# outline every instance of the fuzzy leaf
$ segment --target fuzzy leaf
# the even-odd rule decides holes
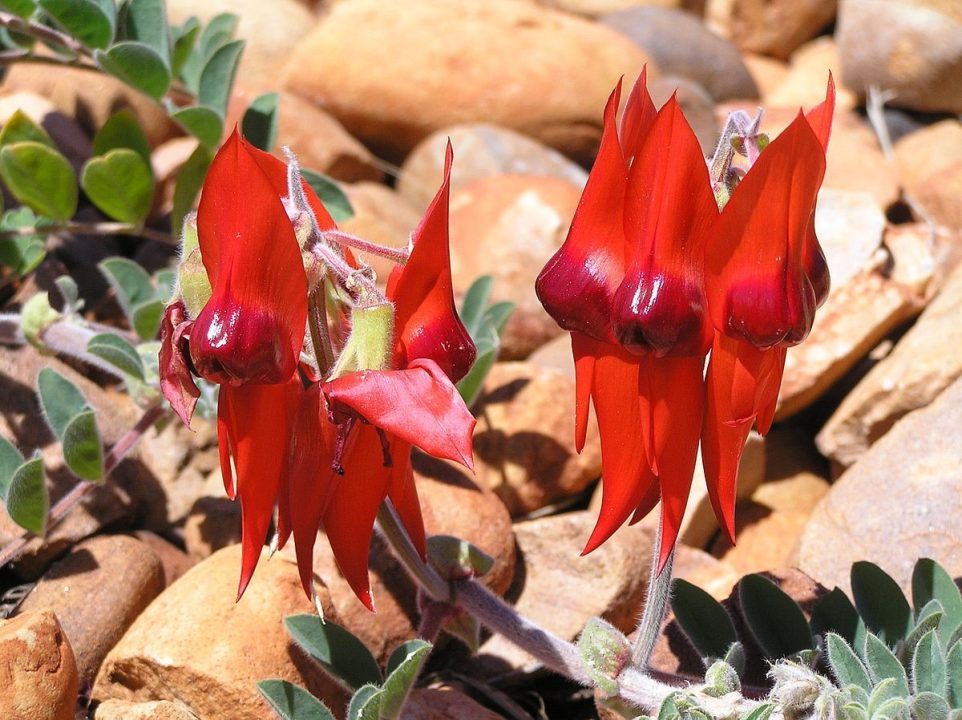
[[[216,148],[220,141],[223,130],[223,116],[217,111],[207,106],[191,106],[172,112],[171,117],[186,130],[193,135],[205,146],[209,148]]]
[[[126,374],[144,381],[144,366],[136,349],[126,339],[114,333],[100,333],[88,340],[87,351],[103,359],[116,367]]]
[[[282,720],[335,720],[334,714],[320,701],[304,689],[284,680],[271,679],[262,681],[257,684],[258,689],[261,694],[278,714]]]
[[[878,566],[869,562],[861,561],[853,564],[851,571],[851,584],[856,607],[868,630],[876,635],[886,644],[893,645],[907,636],[911,629],[913,621],[910,607],[897,583]]]
[[[770,703],[762,703],[741,719],[744,720],[768,720],[775,708],[774,704]]]
[[[172,231],[175,237],[180,237],[183,227],[183,220],[193,207],[201,188],[208,169],[213,158],[212,150],[200,144],[191,155],[179,172],[174,190],[173,205],[171,217]]]
[[[422,640],[417,639],[403,643],[393,652],[388,661],[387,668],[387,676],[381,689],[380,714],[381,720],[397,720],[401,715],[402,708],[417,679],[418,675],[432,648],[431,644]]]
[[[82,393],[70,380],[51,368],[47,367],[40,370],[37,381],[39,397],[46,421],[51,429],[58,439],[62,439],[68,425],[73,418],[87,409],[87,403]]]
[[[153,49],[169,68],[170,64],[170,34],[164,0],[127,0],[124,16],[124,37],[128,40],[138,41]]]
[[[37,142],[56,150],[56,146],[45,130],[20,109],[17,109],[7,120],[0,131],[0,146],[4,146],[27,141]]]
[[[799,606],[774,583],[760,575],[754,574],[744,577],[739,583],[738,592],[743,615],[752,634],[768,658],[779,658],[812,648],[813,644],[810,628]]]
[[[443,535],[432,535],[427,540],[428,557],[431,563],[439,572],[443,578],[450,580],[462,579],[468,577],[480,577],[490,571],[494,564],[494,559],[467,541],[453,536]]]
[[[886,679],[892,679],[896,684],[896,692],[902,696],[907,696],[909,692],[909,684],[904,668],[897,658],[881,639],[870,633],[866,639],[865,658],[869,673],[873,681],[877,684]]]
[[[230,40],[234,33],[239,19],[237,15],[229,13],[223,13],[213,17],[202,29],[197,39],[193,50],[184,61],[182,66],[181,75],[187,88],[196,95],[198,91],[201,75],[205,66],[215,52]]]
[[[38,4],[54,21],[71,35],[90,48],[106,48],[112,39],[114,31],[113,19],[100,4],[92,0],[38,0]]]
[[[181,77],[182,70],[187,60],[194,48],[201,30],[199,22],[196,17],[190,17],[180,28],[172,28],[173,49],[171,55],[171,73],[174,78]]]
[[[962,642],[956,642],[950,649],[947,655],[946,665],[947,669],[948,690],[947,695],[953,709],[962,709]]]
[[[845,639],[850,644],[854,641],[859,620],[858,613],[849,599],[841,589],[837,587],[830,592],[820,598],[812,610],[810,626],[812,633],[825,637],[829,632],[833,632]]]
[[[473,339],[480,329],[483,316],[486,309],[494,281],[492,275],[485,275],[477,278],[471,285],[465,295],[459,310],[459,315],[463,325]]]
[[[945,644],[950,638],[954,630],[962,625],[962,596],[951,575],[933,559],[923,558],[918,561],[914,567],[912,579],[912,591],[913,603],[916,608],[922,608],[932,600],[939,600],[945,616],[939,627],[939,639]]]
[[[78,414],[72,418],[65,428],[62,440],[64,458],[67,465],[74,474],[83,479],[94,482],[103,481],[104,469],[103,447],[95,415],[91,409]]]
[[[950,710],[949,705],[941,695],[930,692],[922,692],[912,699],[911,706],[912,718],[915,720],[949,720]]]
[[[41,457],[35,457],[21,464],[11,478],[6,491],[6,510],[11,519],[21,527],[37,535],[44,535],[49,509],[49,496],[44,477],[43,465]]]
[[[6,439],[0,436],[0,499],[5,499],[9,485],[13,477],[20,465],[24,463],[24,458],[17,448]]]
[[[332,622],[322,622],[317,616],[305,614],[286,617],[285,622],[288,632],[295,641],[330,673],[342,681],[351,689],[357,689],[369,683],[380,684],[382,680],[381,672],[376,661],[364,644],[358,638],[342,627]]]
[[[133,323],[134,308],[142,303],[156,299],[156,291],[147,272],[138,264],[128,259],[119,257],[111,257],[100,262],[98,266],[115,293],[117,302],[121,307],[128,319]]]
[[[251,102],[242,119],[241,126],[243,136],[254,145],[260,149],[269,152],[275,144],[278,129],[279,95],[275,92],[269,92],[258,96]]]
[[[852,685],[859,687],[868,692],[872,691],[873,684],[864,665],[846,641],[840,636],[833,633],[828,633],[826,643],[827,654],[832,671],[838,681],[840,688]]]
[[[23,276],[33,271],[42,261],[46,255],[46,244],[44,238],[39,235],[33,234],[0,240],[0,264],[10,268],[18,275]],[[0,219],[0,231],[10,230],[20,228],[41,226],[43,221],[35,215],[29,207],[20,207],[7,211]]]
[[[904,666],[909,666],[911,659],[916,647],[923,636],[928,632],[938,627],[943,616],[941,605],[937,600],[931,600],[920,614],[918,622],[906,639],[900,645],[897,652],[897,656]]]
[[[134,151],[150,169],[151,153],[149,142],[137,119],[129,109],[124,109],[111,116],[97,132],[93,141],[93,155],[98,156],[105,155],[112,150],[125,149]]]
[[[693,584],[679,578],[674,580],[671,598],[671,607],[677,621],[685,635],[702,658],[721,658],[725,656],[729,648],[737,639],[735,628],[725,608],[706,592]]]
[[[132,327],[140,338],[144,340],[152,339],[156,337],[160,326],[164,310],[164,304],[162,300],[158,299],[153,299],[138,304],[133,308]]]
[[[375,684],[366,684],[358,689],[352,698],[349,704],[347,714],[347,720],[378,720],[380,712],[381,696],[381,691]]]
[[[908,695],[907,691],[902,693],[896,680],[892,678],[887,678],[876,684],[869,697],[866,708],[870,717],[873,717],[877,709],[883,704],[891,699],[904,697]]]
[[[877,706],[872,714],[872,720],[908,720],[905,712],[908,707],[908,703],[906,699],[901,697],[897,697],[889,699]]]
[[[103,156],[90,158],[84,166],[81,177],[81,184],[88,197],[102,212],[113,219],[139,226],[148,215],[154,196],[154,182],[150,166],[136,151],[127,149],[114,149]]]
[[[34,141],[24,141],[0,147],[0,175],[10,191],[21,203],[42,215],[58,221],[65,221],[71,218],[77,208],[78,196],[77,182],[73,169],[67,159],[56,150],[44,144]]]
[[[940,644],[935,630],[928,630],[918,642],[911,657],[911,670],[913,687],[915,693],[931,692],[941,696],[945,694],[947,689],[947,674],[946,659]]]
[[[335,181],[327,176],[312,170],[302,168],[302,176],[315,192],[335,223],[341,223],[353,217],[355,213],[346,194]]]
[[[106,51],[96,50],[94,56],[97,63],[104,71],[116,77],[128,85],[154,98],[160,98],[167,90],[172,79],[166,62],[155,49],[143,43],[132,41],[123,41],[112,46]]]
[[[245,44],[244,40],[234,40],[223,45],[210,57],[201,74],[198,89],[198,100],[200,104],[211,108],[225,116],[230,94],[236,72]]]

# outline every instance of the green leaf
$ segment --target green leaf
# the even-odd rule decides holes
[[[114,32],[113,20],[95,0],[38,0],[38,4],[54,21],[71,35],[90,48],[105,48],[112,41]]]
[[[872,714],[872,720],[907,720],[906,711],[908,707],[908,702],[905,698],[899,697],[889,699],[877,706]]]
[[[501,336],[510,317],[515,309],[515,304],[509,301],[501,301],[490,306],[486,311],[484,317],[484,323],[492,326],[499,337]]]
[[[25,113],[21,109],[17,109],[7,120],[0,131],[0,146],[4,146],[27,141],[40,143],[56,150],[56,146],[46,131]]]
[[[168,89],[171,79],[165,60],[151,47],[142,43],[133,41],[124,41],[114,45],[107,51],[96,50],[94,54],[95,60],[101,69],[119,79],[128,85],[154,98],[160,98]]]
[[[865,658],[870,677],[877,684],[886,679],[891,679],[895,681],[898,694],[905,696],[909,694],[909,683],[904,668],[897,658],[881,639],[873,634],[869,634],[866,639]]]
[[[950,708],[945,699],[938,694],[929,692],[922,692],[911,700],[911,711],[913,720],[948,720],[950,713]]]
[[[419,639],[403,643],[393,652],[388,661],[386,678],[381,691],[380,716],[383,720],[397,720],[401,715],[401,711],[406,700],[417,679],[418,675],[432,648],[431,644]]]
[[[33,14],[36,9],[36,4],[35,0],[3,0],[0,4],[1,7],[22,18],[27,19]]]
[[[477,278],[471,285],[465,295],[459,310],[460,319],[468,332],[473,338],[480,329],[483,316],[485,312],[494,282],[493,276],[485,275]]]
[[[83,304],[79,297],[79,290],[75,281],[68,275],[61,275],[53,280],[63,300],[64,312],[73,312],[81,308]]]
[[[216,111],[206,106],[190,106],[174,112],[171,117],[186,130],[193,135],[205,146],[214,149],[218,146],[223,130],[223,116]]]
[[[947,674],[946,660],[935,630],[929,629],[918,642],[911,656],[911,670],[914,693],[932,692],[941,696],[947,692]]]
[[[325,705],[304,689],[284,680],[274,679],[260,681],[257,685],[258,689],[261,694],[278,714],[282,720],[335,720],[335,716]]]
[[[88,410],[73,417],[66,426],[62,439],[63,452],[65,461],[72,472],[82,479],[94,482],[103,480],[104,470],[103,445],[93,410]]]
[[[932,600],[926,606],[922,614],[920,613],[918,622],[906,639],[899,646],[897,656],[904,666],[908,666],[916,647],[923,636],[930,631],[939,627],[943,614],[941,604],[936,600]]]
[[[230,95],[240,58],[246,42],[242,40],[235,40],[227,43],[220,47],[210,58],[206,64],[200,76],[198,91],[198,100],[201,105],[207,106],[225,115]]]
[[[213,157],[212,151],[201,144],[195,150],[181,169],[178,175],[174,191],[172,213],[171,217],[172,231],[175,237],[180,237],[183,227],[183,220],[187,213],[191,210],[203,184],[204,179]]]
[[[834,632],[850,643],[854,641],[859,619],[858,613],[849,599],[841,589],[837,587],[830,592],[820,598],[813,608],[810,623],[812,634],[825,636],[830,632]]]
[[[154,196],[154,182],[150,167],[137,152],[127,149],[115,149],[100,157],[94,157],[87,161],[81,175],[81,184],[89,199],[106,215],[121,222],[139,225],[147,218]]]
[[[197,17],[191,17],[181,27],[172,29],[173,43],[173,50],[171,54],[171,73],[174,78],[180,77],[185,63],[193,50],[201,29]]]
[[[244,115],[241,124],[242,135],[250,142],[260,149],[269,152],[273,147],[276,141],[278,121],[279,104],[279,94],[275,92],[269,92],[261,95],[253,100]]]
[[[910,607],[897,583],[877,565],[863,560],[853,564],[851,571],[851,584],[856,607],[868,630],[876,635],[886,644],[893,645],[907,635],[911,629],[913,621]]]
[[[868,692],[872,690],[873,685],[866,668],[846,641],[840,636],[831,632],[826,635],[826,647],[829,663],[840,687],[854,685]]]
[[[16,471],[24,462],[24,458],[17,448],[5,438],[0,435],[0,499],[6,498],[7,489]]]
[[[201,30],[194,49],[185,60],[182,67],[181,75],[188,90],[197,96],[202,71],[213,54],[233,37],[239,19],[237,15],[229,13],[222,13],[212,18]]]
[[[813,647],[811,632],[804,615],[798,605],[773,582],[758,574],[746,575],[739,583],[738,590],[741,610],[750,631],[767,657],[772,659],[784,657]]]
[[[158,293],[158,298],[166,304],[171,299],[176,286],[177,278],[177,274],[173,269],[164,268],[154,273],[153,281]]]
[[[14,473],[6,490],[6,510],[11,519],[21,527],[37,535],[44,535],[49,509],[49,496],[44,477],[42,458],[35,457],[20,465]]]
[[[146,340],[152,339],[156,337],[159,330],[164,310],[164,302],[159,299],[154,299],[136,305],[133,310],[132,325],[133,329],[141,339]]]
[[[702,589],[682,579],[674,579],[671,600],[671,607],[679,626],[702,658],[721,658],[725,656],[728,649],[737,639],[736,631],[729,615],[722,605]]]
[[[368,684],[359,688],[353,696],[349,704],[347,714],[347,720],[378,720],[380,711],[381,692],[379,688],[372,684]]]
[[[946,666],[947,670],[948,690],[947,695],[953,709],[962,709],[962,642],[956,642],[950,649],[947,655]]]
[[[8,267],[21,277],[33,271],[42,261],[46,255],[46,245],[44,237],[34,234],[0,240],[0,264]],[[20,207],[7,211],[0,219],[0,231],[4,231],[27,227],[32,228],[42,224],[42,219],[37,217],[29,207]]]
[[[117,334],[108,332],[95,335],[88,342],[87,351],[108,362],[116,367],[126,374],[134,377],[142,381],[145,379],[143,363],[136,349],[125,339]]]
[[[152,48],[163,61],[169,66],[170,52],[170,34],[167,21],[167,16],[163,0],[127,0],[125,7],[124,20],[124,37],[128,40],[138,41]]]
[[[0,176],[18,201],[40,214],[57,221],[68,221],[77,209],[78,189],[73,169],[67,159],[57,151],[41,143],[33,141],[23,141],[0,148]]]
[[[874,716],[876,710],[883,704],[891,699],[905,696],[909,693],[901,691],[896,680],[892,678],[887,678],[876,684],[869,697],[868,703],[866,706],[870,717]]]
[[[381,672],[375,659],[365,645],[356,637],[347,630],[332,622],[322,622],[316,615],[302,614],[286,617],[285,624],[292,638],[330,673],[344,682],[349,688],[356,689],[368,683],[380,684],[382,680]]]
[[[496,361],[499,347],[490,347],[482,352],[482,347],[478,347],[478,353],[470,370],[456,385],[459,392],[466,406],[471,407],[482,391],[485,379]]]
[[[61,318],[61,314],[52,308],[47,292],[38,292],[31,296],[24,304],[21,310],[21,329],[26,340],[36,347],[43,349],[42,333],[52,324]]]
[[[468,577],[480,577],[490,571],[494,564],[494,559],[472,544],[464,539],[448,535],[439,534],[430,536],[427,541],[427,551],[430,563],[436,568],[443,578],[450,580],[461,579]]]
[[[132,150],[140,156],[149,169],[151,160],[151,151],[148,139],[136,118],[130,110],[123,109],[110,117],[98,131],[93,139],[93,154],[97,156],[104,155],[113,150],[120,149]]]
[[[744,716],[743,720],[768,720],[775,708],[774,703],[762,703],[745,716]]]
[[[303,177],[314,191],[334,221],[338,223],[345,221],[354,216],[354,211],[347,196],[337,183],[327,176],[312,170],[302,168],[301,172]]]
[[[135,307],[145,302],[156,299],[156,291],[147,272],[138,264],[126,258],[118,257],[112,257],[99,262],[98,267],[101,271],[116,294],[116,298],[128,319],[132,321]]]
[[[923,607],[932,600],[938,600],[942,605],[944,617],[939,627],[939,638],[944,644],[948,641],[954,630],[962,624],[962,596],[950,574],[934,560],[927,558],[918,560],[914,568],[912,579],[912,591],[913,603],[916,608]]]
[[[52,368],[46,367],[39,371],[37,382],[38,394],[45,418],[49,426],[58,439],[62,439],[69,423],[77,415],[87,410],[87,403],[82,393],[72,382]]]

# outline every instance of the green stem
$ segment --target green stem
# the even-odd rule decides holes
[[[167,244],[173,244],[173,237],[166,232],[154,230],[137,224],[118,222],[85,222],[67,221],[69,222],[43,224],[35,226],[23,227],[0,231],[0,240],[12,239],[20,237],[49,234],[66,233],[111,236],[118,235],[135,236]]]
[[[328,322],[326,304],[326,282],[322,280],[309,294],[308,317],[308,322],[313,349],[319,373],[322,379],[328,378],[335,360]]]

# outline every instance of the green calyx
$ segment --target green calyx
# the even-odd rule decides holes
[[[394,308],[391,303],[386,302],[375,305],[353,308],[351,312],[351,334],[335,364],[331,379],[339,377],[350,372],[368,370],[383,370],[390,367],[394,322]]]

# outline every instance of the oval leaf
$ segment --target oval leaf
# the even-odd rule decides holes
[[[348,707],[347,716],[347,720],[378,720],[380,711],[381,690],[373,684],[367,684],[358,689],[351,699]]]
[[[81,184],[89,199],[106,215],[121,222],[140,225],[148,215],[154,196],[154,182],[150,167],[137,152],[127,149],[115,149],[100,157],[91,158],[84,166],[81,177]]]
[[[682,579],[674,579],[671,600],[671,607],[679,626],[702,658],[723,658],[730,647],[737,639],[736,631],[730,617],[724,607],[704,590]]]
[[[194,205],[213,157],[212,151],[205,146],[201,145],[196,148],[178,174],[174,191],[173,204],[171,216],[172,231],[175,237],[180,237],[182,232],[184,218]]]
[[[5,438],[0,437],[0,500],[6,497],[8,487],[16,471],[24,462],[24,458],[17,448]]]
[[[114,30],[112,18],[106,14],[101,6],[92,0],[38,0],[38,4],[53,20],[70,34],[90,48],[105,48],[113,38]]]
[[[129,109],[124,109],[111,116],[97,132],[93,141],[93,155],[105,155],[112,150],[121,149],[127,149],[136,152],[149,168],[151,160],[151,149],[147,138],[137,119]]]
[[[257,684],[258,689],[262,695],[283,720],[335,720],[335,716],[325,705],[304,689],[284,680],[272,679],[262,681]]]
[[[192,106],[174,112],[171,117],[186,130],[193,135],[205,146],[215,149],[220,142],[223,129],[223,117],[216,111],[208,107],[200,106]]]
[[[871,562],[860,561],[853,564],[851,571],[851,584],[856,607],[868,630],[878,636],[885,644],[892,645],[906,637],[912,627],[913,621],[910,607],[897,583],[879,567]]]
[[[235,75],[245,43],[242,39],[225,43],[208,60],[200,76],[198,91],[198,100],[200,104],[211,108],[225,116]]]
[[[10,481],[6,495],[7,512],[11,519],[21,527],[38,535],[44,535],[49,509],[49,494],[45,483],[42,461],[38,456],[19,466]]]
[[[738,591],[742,613],[753,636],[769,659],[781,658],[813,647],[811,632],[804,615],[798,605],[773,582],[758,574],[753,574],[744,577],[739,583]]]
[[[866,692],[871,692],[873,685],[867,670],[848,643],[840,636],[834,633],[828,633],[826,643],[827,654],[832,671],[836,678],[840,687],[854,685],[861,688]]]
[[[134,377],[142,381],[145,379],[143,363],[136,349],[125,339],[115,333],[101,333],[88,340],[87,351],[108,362],[116,367],[126,374]]]
[[[164,304],[160,299],[147,301],[134,307],[133,314],[132,325],[135,331],[141,339],[148,340],[156,337],[160,326],[164,310]]]
[[[338,184],[331,178],[318,172],[307,169],[302,169],[302,176],[315,192],[334,221],[340,223],[349,219],[355,215],[354,211],[347,196]]]
[[[87,403],[82,393],[70,380],[51,368],[44,368],[39,371],[37,383],[38,393],[41,405],[46,421],[58,439],[62,439],[67,426],[72,418],[87,409]]]
[[[62,438],[63,451],[65,462],[72,472],[82,479],[94,482],[102,481],[104,473],[104,463],[102,443],[94,412],[89,410],[74,416],[67,425]]]
[[[940,695],[945,695],[947,675],[946,661],[935,630],[929,630],[918,642],[912,655],[911,666],[911,674],[915,693],[931,692]]]
[[[834,632],[850,643],[854,642],[859,620],[857,611],[843,591],[836,587],[830,592],[823,596],[815,605],[812,610],[810,625],[813,634],[825,636],[830,632]]]
[[[376,661],[365,645],[356,637],[344,628],[332,622],[322,622],[316,615],[302,614],[285,618],[285,624],[289,633],[296,643],[315,659],[330,673],[341,680],[352,689],[357,689],[369,683],[380,684],[382,680],[381,673]]]
[[[68,221],[76,211],[78,198],[77,181],[72,167],[65,157],[51,147],[35,141],[26,141],[4,146],[0,151],[0,175],[18,201],[42,215],[58,221]]]
[[[20,109],[17,109],[7,120],[0,131],[0,146],[3,146],[26,141],[38,142],[51,148],[57,149],[47,132]]]
[[[125,39],[138,41],[152,48],[165,62],[169,68],[171,51],[170,44],[170,34],[163,0],[127,0],[125,7],[123,32]]]
[[[270,152],[276,141],[278,118],[278,110],[279,94],[275,92],[269,92],[261,95],[253,100],[243,116],[241,124],[242,134],[247,140],[260,149]]]
[[[125,41],[115,44],[106,51],[97,50],[94,54],[97,64],[106,72],[116,77],[128,85],[154,98],[160,98],[167,90],[170,84],[170,74],[166,63],[153,48],[142,43],[131,41]]]
[[[19,275],[23,276],[33,271],[40,263],[46,255],[46,244],[43,236],[30,234],[0,241],[0,264],[10,268]],[[0,219],[0,231],[17,229],[26,227],[33,228],[41,224],[41,219],[36,216],[29,207],[20,207],[7,211]]]
[[[937,694],[929,692],[923,692],[912,699],[911,710],[911,715],[914,720],[949,720],[950,713],[950,709],[949,705],[943,697]]]
[[[400,717],[403,706],[432,648],[431,644],[419,639],[404,643],[393,652],[388,662],[388,675],[381,690],[380,717],[384,720],[396,720]]]
[[[233,35],[239,20],[237,15],[230,13],[222,13],[213,17],[201,30],[194,49],[185,59],[182,66],[181,76],[186,86],[193,94],[197,94],[202,71],[212,55],[221,47],[229,41]]]
[[[953,709],[962,709],[962,642],[956,642],[950,649],[947,655],[947,676],[948,690],[947,694],[950,704]]]
[[[156,291],[147,272],[138,264],[126,258],[112,257],[99,262],[98,266],[115,293],[117,301],[128,318],[132,323],[133,319],[134,308],[142,303],[155,299]]]
[[[923,558],[916,563],[912,578],[912,591],[913,603],[916,608],[923,608],[932,600],[938,600],[942,607],[944,616],[939,628],[939,638],[944,644],[948,641],[954,630],[962,624],[962,596],[954,581],[947,571],[933,559]]]
[[[866,638],[865,657],[867,666],[872,680],[877,684],[888,679],[895,681],[895,692],[902,697],[909,695],[909,683],[904,668],[897,658],[881,639],[870,633]]]
[[[191,17],[180,27],[172,27],[173,49],[171,55],[171,75],[176,78],[181,77],[182,68],[193,50],[200,32],[200,26],[196,17]]]

